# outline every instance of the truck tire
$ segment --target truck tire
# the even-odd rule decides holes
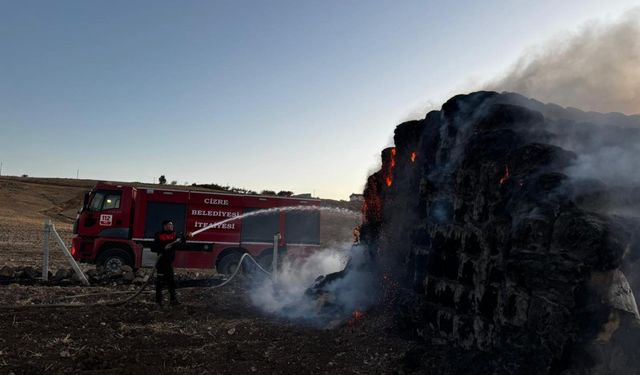
[[[267,271],[271,272],[273,267],[273,249],[268,249],[263,251],[257,258],[258,263]],[[278,267],[282,266],[284,257],[286,254],[286,248],[279,248],[278,255]]]
[[[127,265],[133,268],[133,263],[131,258],[129,254],[124,250],[119,248],[112,248],[106,250],[102,252],[98,258],[96,263],[100,266],[104,267],[106,271],[113,272],[117,272],[121,270],[122,266]]]
[[[229,275],[233,273],[237,267],[238,263],[240,260],[242,254],[235,252],[226,255],[221,258],[217,265],[217,272],[221,274]]]
[[[271,251],[266,251],[261,254],[257,259],[258,263],[266,270],[270,272],[272,271],[273,265],[272,263],[273,259],[273,252]]]

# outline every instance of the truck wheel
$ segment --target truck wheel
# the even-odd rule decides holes
[[[273,253],[272,251],[270,252],[266,252],[260,255],[257,259],[258,263],[266,270],[270,272],[272,271],[273,261]]]
[[[217,273],[229,275],[233,273],[236,269],[241,258],[241,254],[235,252],[226,255],[218,262],[217,267]]]
[[[97,264],[104,267],[106,271],[113,272],[117,272],[121,270],[122,266],[126,265],[133,266],[132,262],[129,255],[125,250],[117,248],[104,250],[97,260]]]

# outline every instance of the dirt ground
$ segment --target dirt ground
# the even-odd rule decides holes
[[[52,309],[0,310],[0,373],[66,373],[71,372],[108,374],[131,373],[236,374],[260,373],[293,374],[329,373],[352,374],[387,374],[403,368],[411,343],[391,333],[389,317],[379,311],[370,311],[360,318],[330,330],[308,327],[263,315],[251,307],[244,289],[238,284],[221,289],[191,288],[178,290],[182,305],[156,310],[149,294],[144,294],[136,301],[121,307],[106,307],[102,306]],[[0,288],[0,304],[31,303],[55,303],[64,295],[103,292],[104,288],[26,286],[14,284]],[[102,297],[112,299],[118,296]]]
[[[374,309],[358,319],[346,322],[333,329],[321,329],[263,314],[252,306],[243,283],[235,281],[223,288],[182,288],[177,291],[183,305],[156,310],[149,290],[131,303],[120,307],[94,306],[66,308],[49,308],[5,309],[9,305],[30,305],[66,302],[86,303],[123,298],[121,294],[64,301],[64,296],[136,289],[135,285],[61,286],[11,283],[0,288],[0,374],[67,373],[89,373],[112,374],[126,373],[237,374],[263,373],[302,374],[318,373],[347,374],[403,373],[414,344],[396,335],[388,312]],[[42,228],[44,220],[52,218],[64,241],[70,242],[73,221],[83,193],[93,185],[93,180],[29,179],[0,177],[0,266],[24,266],[41,267]],[[323,218],[323,243],[348,240],[356,219],[328,215]],[[51,253],[51,270],[69,267],[61,251]],[[189,272],[179,271],[181,280],[189,279]]]

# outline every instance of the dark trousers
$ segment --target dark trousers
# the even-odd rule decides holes
[[[156,284],[156,302],[161,304],[162,300],[162,290],[166,284],[168,288],[171,300],[173,301],[176,300],[175,283],[174,272],[172,264],[169,262],[163,262],[161,258],[156,267],[157,271]]]

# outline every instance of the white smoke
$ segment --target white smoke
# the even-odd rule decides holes
[[[614,22],[590,21],[577,32],[552,41],[524,55],[503,75],[484,85],[485,90],[516,92],[543,101],[599,112],[620,112],[631,114],[640,112],[640,8],[634,8]]]
[[[591,153],[579,155],[576,162],[568,171],[569,175],[579,178],[597,178],[614,185],[623,183],[626,185],[636,185],[640,184],[640,161],[637,156],[640,155],[640,143],[633,146],[635,147],[626,148],[615,146],[605,146]]]
[[[340,271],[344,268],[350,254],[351,243],[343,243],[332,248],[320,250],[305,258],[286,258],[278,271],[276,283],[269,279],[260,280],[251,290],[250,297],[253,304],[268,313],[292,319],[314,320],[319,313],[318,300],[314,297],[306,294],[307,289],[313,285],[314,281],[318,276]]]

